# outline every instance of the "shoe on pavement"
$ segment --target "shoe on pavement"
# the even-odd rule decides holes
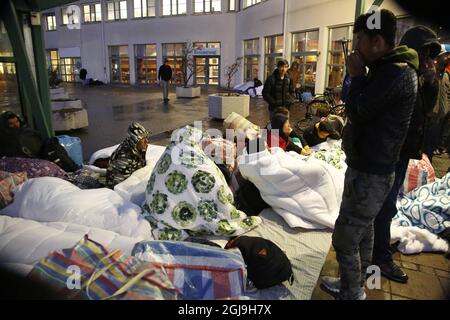
[[[387,278],[393,281],[401,283],[407,283],[408,279],[408,277],[404,271],[393,262],[388,263],[377,264],[379,267],[382,275]]]
[[[336,277],[322,277],[321,280],[320,288],[324,291],[332,296],[336,299],[339,299],[339,295],[341,284],[340,278]],[[359,295],[357,300],[364,300],[366,299],[366,295],[364,287],[361,287],[360,290]]]

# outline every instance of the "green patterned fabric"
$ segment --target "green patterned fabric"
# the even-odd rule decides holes
[[[236,236],[244,233],[256,227],[261,223],[261,219],[257,217],[247,217],[245,213],[235,208],[233,195],[223,175],[212,160],[208,158],[201,148],[202,132],[195,128],[188,126],[174,132],[170,143],[156,165],[148,182],[145,202],[143,206],[143,212],[152,225],[155,238],[161,240],[182,240],[191,235],[203,235]]]

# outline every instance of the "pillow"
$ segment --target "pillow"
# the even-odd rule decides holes
[[[58,178],[44,177],[29,180],[14,190],[14,202],[0,211],[1,214],[33,220],[40,222],[69,222],[112,231],[125,236],[146,239],[151,239],[151,226],[141,215],[141,208],[125,200],[112,190],[106,188],[87,190],[82,190],[67,181]]]
[[[67,175],[67,173],[54,163],[46,160],[33,158],[27,158],[7,157],[0,160],[0,171],[4,171],[14,173],[22,172],[26,172],[29,179],[40,177],[50,177],[65,178]]]
[[[129,177],[125,180],[114,187],[114,191],[119,194],[122,198],[135,204],[140,206],[144,203],[145,197],[146,187],[149,179],[152,172],[153,166],[148,165],[136,171]]]
[[[2,209],[13,201],[13,195],[12,190],[22,183],[27,180],[27,173],[25,172],[16,173],[12,173],[0,171],[0,209]]]

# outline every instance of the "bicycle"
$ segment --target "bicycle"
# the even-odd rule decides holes
[[[295,127],[302,131],[317,121],[322,117],[325,117],[329,115],[337,115],[341,117],[345,120],[345,104],[341,103],[336,103],[335,93],[333,88],[326,88],[323,94],[316,95],[306,106],[305,118],[298,121]]]

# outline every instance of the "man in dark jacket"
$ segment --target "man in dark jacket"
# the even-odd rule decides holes
[[[398,193],[406,175],[409,159],[421,159],[424,139],[424,135],[426,123],[426,119],[433,108],[436,102],[438,91],[438,84],[434,67],[433,60],[440,51],[440,46],[436,35],[431,29],[421,26],[417,26],[407,31],[400,41],[400,45],[405,45],[417,51],[419,56],[418,84],[418,91],[413,113],[405,142],[401,150],[400,157],[395,169],[395,178],[393,186],[385,200],[381,209],[375,221],[374,228],[374,246],[372,262],[380,267],[381,274],[391,280],[403,283],[407,282],[408,278],[406,274],[394,263],[390,249],[390,227],[392,219],[397,214],[397,209],[396,205]]]
[[[370,12],[359,17],[355,22],[354,31],[357,42],[356,51],[349,56],[347,62],[348,72],[352,78],[346,102],[347,123],[343,132],[343,147],[347,157],[348,168],[345,175],[343,197],[338,218],[336,222],[332,240],[339,266],[340,279],[322,279],[322,288],[338,294],[337,299],[365,299],[364,287],[367,267],[372,263],[373,237],[373,226],[375,218],[392,186],[394,179],[395,164],[399,161],[400,151],[406,137],[417,94],[417,76],[418,60],[417,53],[405,46],[395,47],[396,17],[391,11],[383,9],[378,12],[380,19],[380,28],[373,28],[368,21],[374,13]],[[369,73],[365,74],[368,66]]]
[[[168,59],[165,59],[164,64],[159,68],[158,73],[158,80],[159,80],[163,90],[163,96],[164,102],[168,102],[169,101],[168,97],[169,91],[169,83],[172,78],[172,68],[170,67]]]
[[[289,63],[284,59],[280,59],[277,64],[277,69],[273,73],[266,81],[262,92],[264,100],[269,104],[270,119],[272,118],[274,110],[280,107],[284,107],[290,110],[290,106],[294,103],[295,97],[295,89],[293,84],[287,73],[289,67]]]

